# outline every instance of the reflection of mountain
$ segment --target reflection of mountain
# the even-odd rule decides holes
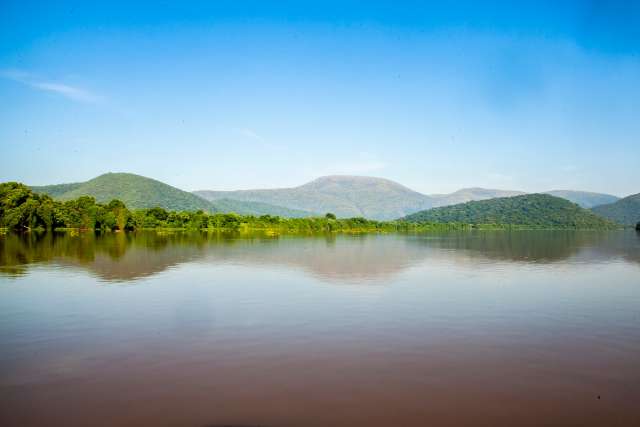
[[[233,263],[244,265],[280,265],[292,268],[300,268],[317,277],[328,280],[360,281],[387,278],[424,259],[427,255],[424,251],[413,245],[402,236],[394,235],[370,235],[343,236],[287,237],[263,241],[258,244],[239,241],[231,246],[212,245],[207,252],[206,262],[214,263],[218,262]]]
[[[550,263],[571,259],[594,262],[618,258],[640,264],[640,234],[628,231],[599,232],[579,231],[551,231],[485,232],[477,231],[445,234],[329,236],[290,236],[274,238],[258,234],[240,236],[200,233],[111,233],[100,236],[89,234],[8,234],[0,237],[0,274],[12,276],[25,274],[30,265],[48,262],[87,269],[104,281],[126,281],[151,276],[181,264],[191,262],[254,266],[282,266],[288,268],[299,268],[324,280],[350,282],[386,279],[416,264],[459,262],[482,260],[497,262]]]

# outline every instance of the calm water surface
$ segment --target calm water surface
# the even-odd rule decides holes
[[[380,426],[519,425],[640,426],[640,235],[633,232],[522,232],[298,237],[225,236],[201,234],[15,235],[0,235],[0,425],[5,426]]]

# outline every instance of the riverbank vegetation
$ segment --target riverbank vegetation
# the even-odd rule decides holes
[[[101,230],[106,231],[154,229],[159,230],[264,230],[274,232],[314,233],[319,232],[391,232],[396,231],[465,229],[464,224],[426,224],[418,225],[393,221],[377,221],[360,218],[337,219],[332,213],[322,217],[290,218],[267,215],[258,216],[229,213],[208,213],[202,210],[190,211],[169,211],[159,207],[144,209],[130,210],[120,200],[113,200],[106,204],[97,203],[93,197],[83,196],[68,201],[57,201],[46,195],[35,193],[25,185],[13,182],[0,184],[0,227],[16,231],[37,230]]]
[[[239,231],[262,230],[268,233],[311,233],[334,232],[351,233],[374,232],[412,232],[480,229],[505,229],[554,228],[547,225],[535,227],[530,225],[504,224],[473,224],[461,221],[376,221],[359,217],[351,218],[338,218],[330,213],[320,217],[290,218],[268,215],[255,216],[230,213],[209,213],[202,210],[188,211],[170,211],[159,207],[144,209],[130,210],[122,201],[112,200],[105,204],[97,203],[93,197],[83,196],[68,201],[57,201],[47,195],[35,193],[27,186],[14,182],[0,184],[0,229],[19,231],[40,230],[92,230],[113,231],[136,230],[216,230]]]

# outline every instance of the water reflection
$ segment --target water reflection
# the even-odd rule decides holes
[[[311,236],[218,235],[205,233],[73,235],[33,234],[0,236],[0,425],[137,426],[333,426],[582,425],[639,425],[640,363],[640,285],[640,237],[633,232],[490,232],[409,235]],[[137,286],[95,286],[98,281],[150,284]]]
[[[202,233],[160,233],[152,232],[96,234],[40,233],[8,234],[0,236],[0,274],[11,277],[25,275],[30,268],[44,263],[65,267],[83,268],[105,281],[128,281],[151,276],[184,263],[195,262],[249,265],[281,266],[301,269],[317,277],[331,281],[355,282],[388,278],[414,265],[427,262],[475,262],[479,259],[489,262],[550,263],[571,260],[577,262],[604,262],[620,259],[640,264],[640,234],[630,231],[599,232],[591,231],[528,231],[506,232],[502,231],[404,235],[371,235],[270,236],[260,233],[246,234]]]

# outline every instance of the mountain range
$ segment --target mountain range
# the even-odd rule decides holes
[[[396,219],[422,210],[472,201],[482,200],[527,194],[521,191],[474,188],[465,188],[449,194],[422,194],[387,179],[371,177],[338,175],[322,177],[298,187],[274,189],[223,191],[201,190],[193,193],[213,202],[222,198],[244,201],[257,201],[306,211],[331,212],[340,217],[363,216],[367,218],[382,220]],[[587,209],[600,203],[609,203],[619,199],[615,196],[606,194],[566,190],[555,190],[548,193],[566,199]]]
[[[423,194],[388,179],[358,176],[330,176],[322,177],[300,186],[289,188],[225,191],[202,190],[190,193],[153,179],[127,173],[107,173],[85,182],[30,187],[36,192],[45,193],[59,200],[68,200],[84,195],[94,196],[98,202],[105,203],[115,198],[119,199],[132,209],[146,208],[159,206],[169,210],[204,210],[210,212],[234,212],[247,215],[275,215],[289,217],[318,216],[330,211],[340,217],[352,217],[363,216],[370,219],[389,220],[400,218],[425,210],[468,202],[524,195],[521,191],[474,188],[465,188],[449,194]],[[589,208],[604,203],[618,202],[618,198],[612,195],[568,190],[555,190],[548,193]],[[623,211],[628,208],[628,202],[621,199]],[[610,215],[604,208],[599,214]]]

